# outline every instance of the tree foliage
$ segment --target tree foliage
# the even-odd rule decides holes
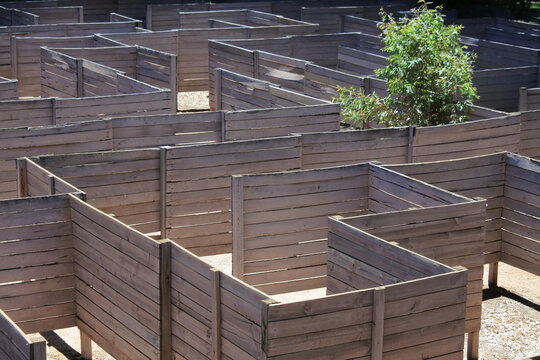
[[[381,13],[383,21],[380,26],[382,31],[383,48],[389,55],[387,67],[375,71],[377,76],[387,81],[389,96],[382,98],[375,94],[368,94],[352,89],[339,89],[340,95],[338,99],[342,106],[344,118],[354,121],[375,121],[391,126],[415,125],[424,126],[462,122],[465,118],[465,114],[477,96],[472,81],[474,55],[466,52],[459,42],[460,26],[451,25],[446,26],[438,9],[429,9],[424,1],[420,0],[418,8],[412,10],[412,16],[407,16],[397,20],[389,14]]]

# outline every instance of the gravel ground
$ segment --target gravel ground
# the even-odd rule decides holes
[[[195,92],[182,92],[178,93],[178,108],[180,112],[185,112],[189,110],[194,110],[198,111],[203,110],[209,110],[209,100],[208,91],[197,91]]]

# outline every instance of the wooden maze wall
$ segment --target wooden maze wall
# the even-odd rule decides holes
[[[130,10],[120,0],[111,5],[110,24],[12,25],[46,23],[51,11],[26,1],[24,11],[3,11],[10,26],[0,29],[5,34],[1,89],[5,101],[1,101],[0,197],[21,199],[0,201],[1,253],[0,343],[11,349],[16,359],[43,359],[44,342],[23,334],[75,325],[117,359],[167,359],[176,356],[188,359],[247,359],[328,356],[338,353],[357,358],[412,357],[419,352],[431,357],[463,359],[463,332],[469,333],[469,358],[476,358],[481,311],[482,265],[502,261],[539,275],[537,161],[506,153],[487,155],[502,149],[538,158],[538,111],[511,114],[475,107],[468,123],[437,127],[339,131],[339,107],[328,102],[337,85],[353,85],[384,94],[386,85],[371,74],[386,61],[377,38],[366,34],[318,35],[259,40],[209,41],[209,69],[176,58],[206,53],[206,45],[186,40],[190,27],[205,23],[215,34],[231,28],[245,38],[301,33],[372,25],[372,7],[334,9],[333,20],[316,27],[253,11],[222,11],[239,5],[180,5],[181,10],[220,10],[213,13],[180,14],[164,6],[148,6],[147,25],[155,27],[169,15],[173,29],[178,14],[179,29],[155,32],[137,28],[142,22],[128,17],[145,10],[140,2]],[[534,38],[536,29],[526,28],[526,39],[511,39],[507,23],[485,30],[485,40],[465,39],[481,56],[477,79],[493,96],[480,92],[484,100],[503,109],[517,108],[518,94],[520,110],[534,109],[537,80],[537,50],[518,46]],[[177,90],[210,89],[212,112],[175,115]],[[249,3],[306,20],[326,11],[270,2]],[[197,256],[231,251],[235,278],[213,267]],[[279,300],[279,293],[325,287],[328,295],[292,302]],[[80,3],[44,0],[45,5],[66,6],[59,14],[68,21],[81,21]],[[86,1],[87,19],[102,19],[103,13]],[[372,160],[393,164],[389,169],[359,162]],[[454,194],[400,174],[394,170],[442,187]],[[32,94],[56,97],[40,99],[17,99]],[[15,157],[58,153],[28,160]],[[499,33],[507,44],[491,42]],[[410,307],[420,300],[429,306]],[[365,18],[341,16],[352,12]],[[100,26],[104,35],[93,35]]]

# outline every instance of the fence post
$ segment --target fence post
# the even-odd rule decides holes
[[[172,359],[172,340],[171,317],[172,308],[171,299],[171,244],[170,240],[162,240],[159,242],[160,252],[160,257],[159,261],[160,267],[159,281],[160,295],[160,360],[168,360]]]
[[[383,343],[384,329],[385,295],[385,287],[379,287],[374,289],[373,295],[372,320],[372,337],[371,356],[371,360],[383,360]]]
[[[470,360],[475,360],[479,358],[479,331],[477,331],[468,334],[467,345],[467,359]]]
[[[161,239],[166,239],[167,237],[166,229],[167,211],[167,200],[166,196],[167,188],[166,190],[167,182],[167,147],[161,147],[160,150],[160,223]]]
[[[55,186],[55,176],[53,175],[48,175],[47,178],[48,178],[49,188],[49,195],[53,195],[56,193]]]
[[[221,141],[224,142],[226,141],[227,134],[226,133],[226,117],[227,115],[224,111],[220,111],[221,129]]]
[[[28,195],[27,180],[28,182],[27,173],[27,158],[20,158],[16,160],[17,182],[17,198],[27,197]]]
[[[11,78],[14,79],[18,79],[17,58],[17,47],[16,38],[15,36],[11,36],[10,41],[10,50],[11,74]]]
[[[231,208],[232,212],[232,275],[241,280],[243,279],[244,271],[244,238],[243,229],[244,225],[243,220],[243,188],[244,178],[241,176],[233,175],[231,181],[231,198],[232,204]]]
[[[258,79],[259,79],[259,62],[260,52],[256,50],[254,51],[253,52],[253,78]]]
[[[83,13],[84,15],[83,7],[81,6],[79,6],[78,13],[78,19],[79,23],[83,23],[84,21],[84,17]]]
[[[146,18],[146,27],[148,30],[152,30],[152,5],[148,4],[150,5],[147,5]]]
[[[214,106],[214,111],[221,110],[222,96],[222,69],[216,69],[215,71],[214,92],[215,101]]]
[[[177,55],[172,55],[170,59],[170,78],[171,102],[171,110],[175,115],[178,110],[178,91],[177,68]]]
[[[520,87],[519,90],[519,102],[518,111],[527,111],[527,88],[525,87]]]
[[[51,105],[52,125],[56,125],[57,123],[57,108],[56,99],[57,98],[53,97],[51,99]]]
[[[493,263],[489,264],[489,268],[488,283],[489,288],[493,288],[497,287],[498,277],[498,261],[497,263]]]
[[[30,360],[45,360],[47,359],[46,350],[46,340],[40,335],[34,335],[36,336],[32,336],[32,338],[28,339],[30,347]]]
[[[87,360],[91,360],[92,358],[92,342],[90,337],[86,333],[81,330],[79,330],[80,334],[81,350],[81,355],[83,359]]]
[[[413,155],[414,149],[414,138],[416,134],[416,127],[412,126],[411,125],[408,129],[408,146],[407,163],[412,163],[414,159],[414,153]]]
[[[77,57],[76,62],[76,66],[77,86],[77,96],[78,98],[83,97],[84,93],[83,72],[83,60]]]
[[[221,360],[221,295],[220,270],[213,268],[210,269],[211,273],[211,285],[212,307],[212,349],[213,355],[212,360]]]

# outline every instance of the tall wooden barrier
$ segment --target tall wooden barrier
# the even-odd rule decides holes
[[[324,34],[331,34],[344,32],[342,20],[343,16],[348,15],[355,15],[364,18],[375,20],[380,20],[380,14],[381,9],[386,12],[395,14],[399,11],[405,11],[411,9],[407,4],[384,5],[347,6],[331,7],[317,7],[314,6],[308,7],[303,7],[301,10],[301,17],[302,21],[319,24],[319,33]],[[354,31],[360,31],[355,29]]]
[[[486,201],[481,201],[453,205],[409,210],[404,208],[398,212],[391,212],[380,214],[372,214],[351,218],[344,218],[343,222],[370,234],[398,244],[412,251],[450,266],[462,266],[468,268],[465,325],[464,331],[471,334],[471,351],[474,342],[477,342],[481,324],[481,314],[484,258],[483,260],[486,211]],[[364,286],[377,286],[378,274],[366,269],[367,274]],[[342,265],[338,262],[335,266],[339,269]],[[384,276],[383,280],[393,281]],[[369,256],[368,252],[361,256]],[[475,353],[479,352],[476,347]]]
[[[497,118],[467,122],[459,124],[416,128],[412,148],[412,162],[420,162],[453,159],[471,156],[489,154],[496,151],[505,150],[518,153],[520,145],[520,132],[521,118],[518,114]]]
[[[0,76],[14,78],[18,78],[18,74],[17,69],[14,65],[19,52],[25,50],[16,46],[17,41],[15,37],[20,37],[24,34],[29,37],[39,36],[44,37],[86,36],[101,32],[106,33],[117,33],[134,32],[136,28],[136,22],[116,22],[112,23],[98,23],[64,24],[39,25],[31,26],[15,26],[0,28]],[[25,71],[21,71],[21,76],[25,75]]]
[[[335,104],[323,104],[317,105],[290,107],[279,109],[228,111],[224,113],[223,125],[224,137],[224,141],[237,140],[244,140],[277,136],[283,136],[297,132],[314,132],[327,131],[337,132],[339,128],[340,115],[339,105]]]
[[[216,78],[214,94],[216,95],[214,106],[215,110],[245,110],[257,108],[283,108],[301,106],[331,104],[327,101],[304,95],[288,90],[279,87],[271,83],[235,73],[225,70],[217,69],[215,76]]]
[[[29,339],[22,331],[4,312],[0,310],[0,356],[6,360],[46,360],[46,344],[45,339],[38,335],[37,335]]]
[[[450,161],[391,166],[390,168],[444,188],[468,196],[480,196],[487,199],[487,209],[486,237],[484,249],[484,262],[490,265],[490,285],[497,285],[497,262],[502,261],[534,274],[538,274],[538,217],[539,211],[536,181],[538,176],[539,166],[537,161],[508,153],[495,154]],[[450,175],[456,173],[456,178]]]
[[[265,331],[263,320],[264,309],[273,301],[267,295],[212,267],[190,252],[175,244],[172,244],[171,259],[171,302],[172,352],[177,356],[181,356],[186,359],[260,359],[265,357],[263,340]]]
[[[176,56],[170,54],[139,46],[120,46],[116,47],[104,47],[88,48],[84,47],[74,48],[54,48],[54,51],[76,58],[88,60],[118,70],[125,75],[137,80],[160,88],[171,89],[175,90],[177,88],[176,63]]]
[[[40,48],[43,46],[52,47],[79,48],[80,47],[93,47],[95,42],[92,36],[69,37],[27,37],[15,36],[12,42],[12,60],[11,64],[12,72],[12,76],[17,78],[20,84],[20,96],[41,96],[41,87],[43,72],[43,66],[40,61],[36,61],[41,57],[41,52]]]
[[[527,111],[521,113],[521,133],[519,149],[519,154],[533,158],[540,159],[540,147],[538,144],[538,138],[540,135],[540,108],[535,111]]]
[[[487,200],[486,214],[487,218],[484,251],[484,260],[486,264],[495,263],[500,260],[502,211],[503,211],[505,174],[505,153],[494,154],[447,161],[436,161],[427,163],[387,166],[391,169],[453,192],[470,197],[481,197]]]
[[[60,194],[74,194],[82,199],[86,200],[86,193],[40,166],[34,162],[25,157],[26,158],[17,159],[17,173],[18,197],[33,197]]]
[[[59,96],[53,100],[53,115],[54,123],[64,123],[94,119],[104,116],[118,116],[142,113],[149,114],[176,113],[176,98],[169,89],[161,89],[126,76],[120,71],[84,59],[74,58],[50,49],[41,48],[41,56],[43,65],[42,72],[42,96]]]
[[[282,171],[300,168],[300,145],[298,136],[202,145],[162,148],[163,175],[164,174],[161,199],[165,214],[162,225],[163,236],[200,255],[231,252],[231,178],[232,174]]]
[[[0,77],[0,101],[3,100],[7,100],[18,99],[18,80],[7,79],[7,78]]]
[[[146,27],[151,30],[156,31],[175,29],[181,27],[180,16],[180,12],[203,12],[231,10],[240,9],[255,10],[273,14],[271,1],[243,1],[245,2],[223,3],[194,3],[158,4],[148,4],[146,14]]]
[[[521,87],[519,91],[519,111],[523,111],[540,110],[540,87],[534,86],[531,88]]]
[[[399,163],[407,163],[413,129],[404,128],[358,130],[335,132],[319,132],[301,134],[302,150],[302,169],[308,169],[341,165],[376,160],[386,164]]]
[[[107,150],[111,149],[111,141],[112,131],[110,127],[110,122],[90,122],[70,125],[27,128],[0,129],[0,198],[4,199],[17,197],[17,171],[14,159],[20,156],[33,156],[50,153],[74,153],[78,152]]]
[[[502,234],[501,261],[534,274],[540,277],[540,162],[512,154],[506,154],[506,176],[504,188],[504,199],[502,217]]]
[[[473,74],[473,84],[476,88],[480,99],[474,102],[481,106],[507,111],[515,111],[518,109],[520,100],[520,87],[531,88],[538,87],[538,65],[536,65],[510,67],[507,65],[502,68],[492,69],[484,69],[476,70]]]
[[[284,18],[280,16],[249,10],[193,12],[180,13],[178,28],[179,46],[180,50],[178,60],[184,76],[181,80],[180,87],[181,91],[196,91],[205,90],[209,87],[208,78],[208,39],[274,38],[286,35],[307,34],[315,33],[318,27],[317,25]]]
[[[43,25],[44,24],[53,24],[76,23],[83,23],[83,6],[58,6],[56,7],[45,7],[19,8],[19,9],[30,13],[38,16],[38,23]]]
[[[112,149],[117,150],[131,149],[167,145],[173,145],[220,142],[223,136],[222,127],[222,114],[219,112],[205,112],[199,113],[143,116],[123,117],[119,117],[111,119],[113,135],[113,142]]]
[[[340,32],[360,32],[371,35],[378,36],[380,35],[381,31],[378,26],[378,21],[365,18],[360,16],[350,15],[343,15],[341,18],[341,27]]]
[[[375,165],[360,164],[340,167],[270,174],[233,176],[232,190],[233,268],[233,275],[269,294],[289,292],[324,286],[326,279],[326,245],[327,217],[336,214],[351,215],[398,210],[408,207],[426,207],[470,201],[465,198],[429,186],[393,172],[388,172]]]
[[[117,46],[122,44],[135,46],[136,45],[156,50],[170,54],[176,55],[177,59],[180,53],[178,37],[178,30],[170,30],[168,31],[143,32],[119,33],[115,34],[97,35],[97,38],[114,42],[116,42]],[[176,60],[177,91],[180,91],[180,81],[183,76],[183,72],[180,66],[180,62]]]
[[[71,220],[69,198],[65,195],[49,196],[17,200],[5,200],[0,203],[0,247],[3,253],[0,268],[0,308],[26,334],[75,326],[76,312],[74,297],[75,285],[71,230]]]
[[[151,149],[92,153],[57,156],[44,156],[34,161],[52,173],[86,193],[88,203],[109,214],[113,215],[122,222],[140,231],[147,233],[159,231],[160,211],[160,172],[159,149]]]
[[[19,9],[12,8],[8,8],[1,6],[0,9],[0,24],[2,27],[24,25],[35,25],[39,24],[39,16]]]
[[[75,284],[77,311],[77,326],[116,359],[159,359],[161,352],[161,325],[160,268],[161,248],[160,244],[72,196],[70,197],[73,234],[73,257],[75,261]]]
[[[465,312],[466,270],[457,271],[411,252],[347,225],[331,219],[329,226],[329,274],[338,277],[338,270],[332,261],[343,255],[358,264],[358,269],[372,269],[381,273],[385,270],[391,274],[401,276],[393,281],[383,281],[379,287],[368,286],[354,281],[362,275],[348,268],[345,275],[350,284],[345,291],[337,291],[329,277],[329,284],[339,294],[302,301],[269,305],[267,315],[267,355],[269,359],[290,358],[328,358],[337,354],[346,358],[376,359],[387,358],[413,358],[419,353],[431,357],[443,356],[449,359],[463,359],[463,327]],[[411,303],[422,304],[411,311]],[[405,267],[407,275],[399,271]],[[373,256],[362,256],[367,251]]]
[[[287,135],[297,129],[310,129],[307,131],[331,131],[339,130],[340,113],[339,105],[281,88],[270,83],[224,70],[218,69],[215,75],[216,80],[214,92],[216,96],[213,108],[226,111],[223,121],[224,140],[235,140]],[[252,109],[265,109],[267,110],[245,111]]]

